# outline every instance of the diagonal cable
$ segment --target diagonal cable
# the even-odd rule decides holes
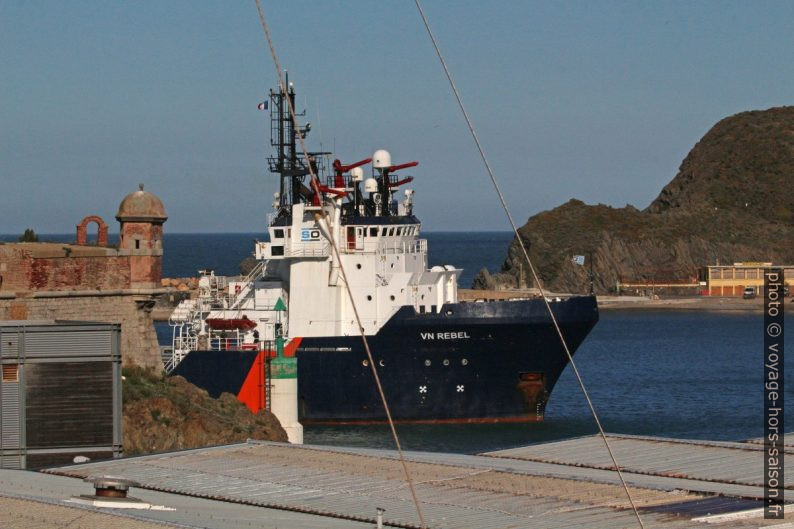
[[[392,416],[363,326],[347,277],[341,258],[336,239],[331,234],[331,226],[326,213],[322,210],[315,214],[316,221],[324,223],[336,259],[339,264],[340,271],[355,317],[371,369],[396,447],[398,454],[418,517],[422,529],[426,528],[423,513],[415,489],[414,483],[400,443]],[[283,73],[275,49],[260,0],[255,0],[259,16],[277,73],[280,90],[283,94],[287,94]],[[318,197],[321,196],[318,179],[311,164],[307,164],[309,169],[311,186]],[[289,111],[295,130],[300,129],[291,98],[287,97]],[[308,159],[308,151],[302,134],[297,134],[304,156]]]
[[[618,463],[610,446],[608,440],[581,376],[577,368],[556,317],[546,296],[539,278],[507,205],[503,194],[477,135],[475,129],[461,98],[448,67],[444,59],[434,35],[431,30],[426,16],[419,0],[414,0],[424,26],[429,36],[451,88],[484,164],[486,170],[495,189],[499,199],[529,267],[533,278],[548,311],[561,343],[570,363],[610,457],[625,491],[630,504],[640,527],[644,529],[644,526]]]

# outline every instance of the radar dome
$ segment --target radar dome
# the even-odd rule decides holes
[[[364,181],[364,188],[365,192],[368,192],[373,193],[378,191],[378,183],[376,179],[374,178],[369,178]]]
[[[389,152],[383,149],[379,149],[373,154],[372,159],[372,166],[377,169],[384,169],[389,167],[392,165],[391,161],[391,157]]]
[[[362,181],[364,176],[364,172],[362,168],[360,167],[356,167],[352,169],[351,168],[350,173],[351,177],[353,181],[358,182]]]

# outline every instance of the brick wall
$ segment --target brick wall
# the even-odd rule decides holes
[[[21,246],[10,245],[0,245],[0,275],[4,279],[0,288],[4,291],[24,291],[53,290],[57,291],[72,290],[109,290],[131,288],[131,275],[130,256],[120,255],[75,256],[63,251],[63,255],[35,256]]]

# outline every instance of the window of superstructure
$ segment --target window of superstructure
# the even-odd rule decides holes
[[[378,233],[378,228],[376,227],[370,227],[369,229],[369,233],[370,237],[377,237]]]
[[[385,227],[381,229],[381,234],[382,236],[386,236],[387,234],[388,228]]]
[[[273,234],[275,239],[280,239],[284,238],[284,230],[282,229],[274,229]]]
[[[401,236],[402,232],[402,227],[398,227],[396,230],[396,234],[397,236]]]
[[[391,229],[390,227],[389,234],[387,235],[391,236],[395,235],[394,234],[395,229],[392,227]]]

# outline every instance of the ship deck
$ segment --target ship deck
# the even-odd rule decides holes
[[[234,507],[248,513],[259,511],[254,527],[276,527],[267,519],[285,521],[284,516],[290,515],[290,527],[315,527],[324,519],[328,526],[372,527],[378,507],[385,509],[385,527],[419,527],[418,518],[394,451],[377,449],[292,445],[251,441],[241,444],[92,463],[50,469],[45,472],[74,479],[107,474],[137,481],[141,486],[132,493],[161,494],[160,502],[204,501],[217,503],[217,520],[201,519],[202,527],[227,527]],[[406,452],[428,528],[611,528],[638,527],[615,473],[611,469],[601,438],[591,436],[475,455],[420,452]],[[716,442],[613,435],[610,440],[646,527],[719,527],[724,528],[791,527],[791,520],[764,520],[762,513],[762,446],[755,442]],[[196,520],[178,511],[144,511],[135,514],[149,520],[194,524]],[[792,500],[792,473],[787,471],[786,498]],[[9,490],[8,471],[0,476],[1,491]],[[787,437],[787,453],[794,451],[794,436]]]

